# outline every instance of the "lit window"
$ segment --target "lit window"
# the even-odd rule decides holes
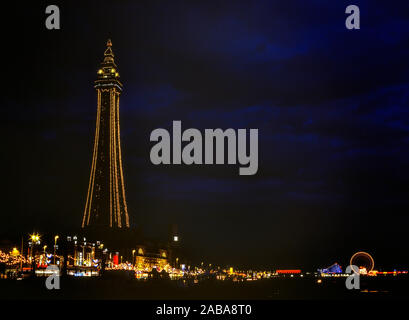
[[[176,243],[178,240],[178,236],[174,236],[173,239]]]

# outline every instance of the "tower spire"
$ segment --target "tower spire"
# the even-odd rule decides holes
[[[112,44],[111,39],[108,39],[107,42],[107,47],[104,53],[104,63],[114,63],[114,55],[112,49]]]

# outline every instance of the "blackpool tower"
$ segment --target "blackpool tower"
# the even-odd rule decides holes
[[[119,104],[119,100],[122,89],[122,85],[114,58],[111,40],[108,40],[106,49],[104,53],[104,59],[97,73],[97,78],[94,86],[97,93],[97,113],[95,137],[88,190],[82,222],[82,228],[107,228],[118,229],[129,228],[129,219],[126,201],[124,183],[124,177],[122,165],[120,137]]]

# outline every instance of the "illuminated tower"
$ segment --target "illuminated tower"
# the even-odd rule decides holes
[[[114,59],[111,40],[108,40],[106,49],[104,53],[104,59],[97,73],[97,79],[94,86],[97,92],[97,111],[96,128],[92,162],[88,190],[82,224],[82,228],[88,227],[129,228],[129,219],[126,202],[122,164],[120,138],[119,109],[119,98],[122,91],[122,84],[119,80],[119,75]]]

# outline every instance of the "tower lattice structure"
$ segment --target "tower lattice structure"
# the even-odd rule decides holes
[[[82,221],[82,228],[92,227],[129,228],[129,219],[125,193],[124,178],[121,153],[119,112],[119,101],[123,86],[122,85],[117,67],[114,61],[114,54],[112,50],[112,41],[108,40],[106,49],[104,53],[104,59],[97,73],[97,77],[94,87],[97,93],[97,115],[95,136],[90,176],[85,208]]]

